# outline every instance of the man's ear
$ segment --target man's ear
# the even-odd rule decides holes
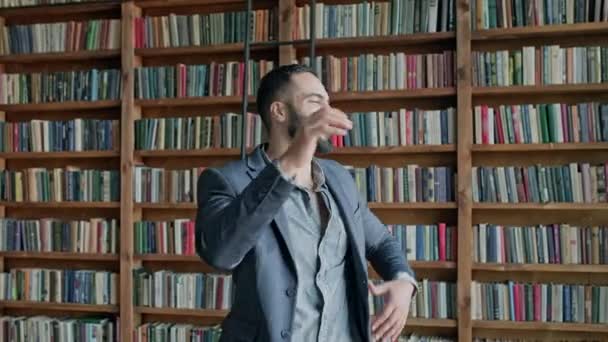
[[[270,117],[271,121],[276,121],[280,123],[287,122],[288,118],[288,112],[286,104],[282,102],[278,101],[275,101],[271,104],[270,109]]]

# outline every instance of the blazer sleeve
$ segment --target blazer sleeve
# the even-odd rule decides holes
[[[241,193],[237,193],[226,177],[218,169],[210,168],[205,170],[199,177],[197,185],[197,200],[198,206],[196,218],[195,240],[197,254],[210,265],[219,270],[230,271],[234,269],[254,246],[263,228],[269,224],[287,198],[294,185],[282,176],[279,169],[274,164],[269,164],[245,188]]]
[[[403,278],[403,273],[409,275],[411,280],[415,279],[415,272],[411,269],[399,244],[383,223],[373,214],[364,200],[359,196],[360,199],[358,204],[365,235],[365,247],[366,257],[377,272],[385,280],[393,280],[399,278]],[[414,285],[416,286],[415,280]]]

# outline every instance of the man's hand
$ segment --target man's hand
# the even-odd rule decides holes
[[[407,280],[403,279],[388,281],[378,285],[369,282],[369,288],[373,296],[384,296],[384,310],[373,318],[372,325],[373,341],[382,341],[388,337],[391,341],[395,341],[401,333],[406,322],[410,307],[411,300],[414,289],[414,285]]]
[[[301,118],[301,124],[297,131],[293,141],[284,155],[280,159],[281,168],[287,174],[292,176],[300,169],[309,166],[316,150],[317,143],[320,139],[327,140],[333,135],[340,135],[344,136],[353,126],[352,122],[345,113],[338,109],[330,107],[328,104],[324,104],[318,111],[307,117]]]

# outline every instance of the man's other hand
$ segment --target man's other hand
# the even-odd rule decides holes
[[[384,296],[384,309],[372,319],[372,327],[373,341],[385,341],[385,338],[395,342],[400,335],[406,323],[409,312],[412,296],[414,289],[414,285],[407,280],[401,279],[398,280],[388,281],[378,285],[369,282],[369,288],[373,296]]]

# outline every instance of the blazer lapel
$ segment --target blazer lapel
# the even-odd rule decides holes
[[[288,220],[283,208],[281,208],[275,216],[274,221],[279,239],[280,243],[284,246],[287,253],[287,262],[292,268],[295,276],[296,271],[295,264],[291,250],[286,238],[285,238],[288,227]],[[247,167],[248,165],[247,174],[252,180],[256,178],[259,173],[266,167],[266,160],[263,153],[265,153],[262,149],[266,146],[264,145],[259,145],[247,158]]]

